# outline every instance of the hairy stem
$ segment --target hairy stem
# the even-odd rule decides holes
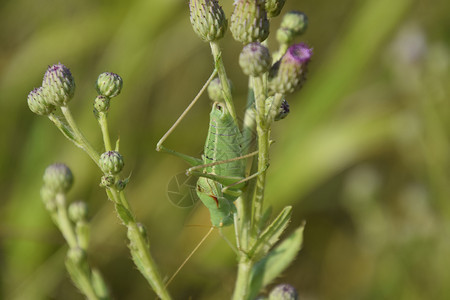
[[[59,229],[64,237],[70,248],[74,248],[78,246],[77,241],[76,235],[74,231],[73,227],[68,217],[66,205],[66,199],[64,194],[58,193],[56,197],[55,201],[57,209],[55,217]]]
[[[132,251],[132,255],[137,257],[140,263],[137,267],[149,283],[155,292],[161,299],[166,300],[172,299],[165,287],[155,263],[150,253],[149,248],[145,239],[140,232],[129,203],[124,195],[123,191],[118,191],[114,186],[111,188],[106,190],[108,196],[113,202],[121,204],[127,210],[130,217],[131,217],[126,223],[129,232],[133,232],[135,234],[129,234],[130,244],[130,248]],[[81,132],[76,124],[68,107],[63,106],[61,109],[74,135],[76,141],[88,154],[101,170],[99,164],[99,154],[93,148]],[[111,148],[111,144],[109,141],[109,135],[106,120],[100,123],[105,144],[105,148]]]
[[[128,229],[128,236],[130,243],[130,249],[137,267],[142,274],[146,279],[155,292],[161,299],[165,300],[172,299],[162,279],[156,264],[150,252],[150,250],[146,240],[142,234],[140,233],[138,225],[130,206],[123,191],[118,191],[114,188],[110,189],[106,189],[108,196],[113,202],[122,204],[129,212],[131,218],[125,222],[125,225]],[[138,264],[136,260],[138,260]]]
[[[236,114],[234,106],[232,99],[231,89],[229,84],[228,79],[223,62],[222,57],[222,53],[220,48],[217,42],[210,42],[211,51],[214,58],[215,63],[215,67],[217,71],[221,83],[226,104],[227,108],[236,124],[238,126]]]
[[[264,80],[260,77],[255,77],[252,82],[255,94],[255,101],[257,114],[256,118],[258,143],[258,170],[259,174],[257,178],[255,196],[253,200],[252,213],[253,234],[257,234],[259,231],[259,225],[263,210],[263,205],[265,184],[266,174],[265,170],[269,163],[269,153],[270,123],[266,122],[265,111],[265,106],[266,94],[264,86]]]
[[[111,143],[108,126],[107,118],[107,114],[104,112],[100,112],[98,121],[102,132],[103,142],[104,140],[105,151],[111,151],[112,149]]]
[[[77,141],[81,146],[85,152],[89,155],[94,162],[100,167],[99,162],[100,155],[99,154],[92,146],[85,137],[79,129],[74,120],[69,108],[66,106],[62,106],[61,109],[62,112],[74,134],[74,136]]]
[[[236,282],[235,289],[233,295],[233,300],[241,300],[248,299],[250,283],[250,276],[253,264],[253,261],[249,259],[244,255],[241,255],[239,262],[238,268],[238,272]]]

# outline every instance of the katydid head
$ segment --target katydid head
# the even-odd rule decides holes
[[[214,102],[210,115],[211,120],[217,119],[221,119],[223,123],[224,122],[228,122],[230,119],[231,121],[233,120],[231,115],[228,110],[225,104],[226,103],[218,102]]]

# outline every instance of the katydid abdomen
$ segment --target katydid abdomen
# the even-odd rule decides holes
[[[233,215],[236,211],[234,203],[240,191],[241,185],[237,185],[230,188],[228,193],[222,193],[222,187],[239,181],[244,177],[245,169],[245,161],[241,159],[239,160],[232,160],[242,156],[242,136],[236,124],[227,110],[225,105],[215,102],[210,114],[210,121],[208,135],[205,143],[203,159],[204,163],[207,164],[231,160],[231,161],[211,166],[204,167],[205,174],[201,175],[197,183],[197,194],[204,204],[210,211],[212,225],[218,227],[230,225],[233,221]],[[206,174],[214,176],[205,178]]]

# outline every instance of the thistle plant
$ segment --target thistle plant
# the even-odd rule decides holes
[[[190,20],[194,31],[202,41],[209,43],[214,65],[211,75],[192,102],[157,144],[156,149],[182,158],[192,166],[186,173],[197,176],[196,193],[210,213],[212,229],[216,228],[220,231],[227,226],[233,226],[236,240],[235,245],[229,244],[236,253],[238,262],[237,277],[232,299],[253,299],[286,269],[294,259],[301,247],[304,224],[295,229],[288,237],[280,241],[282,235],[290,222],[292,206],[284,207],[275,217],[264,205],[266,174],[269,169],[269,153],[271,142],[271,129],[275,122],[283,119],[288,115],[290,108],[286,98],[304,84],[307,67],[312,55],[312,49],[304,43],[294,43],[297,36],[304,32],[307,22],[303,13],[293,12],[286,14],[277,35],[280,47],[273,55],[265,42],[269,34],[269,20],[279,15],[284,5],[285,0],[235,0],[229,28],[234,39],[243,45],[242,51],[237,59],[244,75],[248,76],[249,88],[246,107],[241,125],[235,108],[230,79],[228,78],[219,42],[228,30],[228,22],[225,13],[217,0],[189,0]],[[122,77],[110,72],[100,74],[96,83],[97,95],[93,101],[94,115],[98,122],[103,137],[103,148],[98,150],[87,140],[77,125],[68,106],[75,94],[75,82],[69,69],[60,63],[49,67],[44,76],[42,86],[30,92],[27,101],[31,111],[39,115],[48,117],[64,136],[88,154],[100,171],[100,186],[104,188],[127,232],[130,252],[136,266],[160,299],[171,299],[167,287],[174,277],[164,283],[150,251],[150,240],[143,225],[137,222],[125,192],[130,177],[123,176],[125,160],[120,150],[119,139],[113,144],[109,133],[107,116],[115,97],[120,94],[123,84]],[[47,209],[69,245],[66,263],[67,269],[76,286],[90,299],[107,299],[109,294],[99,272],[89,266],[86,259],[89,225],[87,221],[85,204],[75,203],[66,208],[65,196],[73,181],[72,173],[65,165],[57,164],[49,167],[44,174],[44,186],[41,194]],[[206,90],[213,103],[208,134],[202,159],[192,157],[164,147],[163,143]],[[296,292],[283,287],[274,289],[268,299],[296,299]]]
[[[43,178],[44,183],[41,192],[41,196],[46,208],[55,224],[61,232],[69,247],[65,262],[67,270],[73,282],[88,299],[109,299],[109,291],[100,273],[97,269],[90,267],[87,260],[87,253],[89,242],[89,237],[90,227],[87,218],[87,206],[85,202],[73,202],[68,206],[66,197],[67,193],[71,188],[73,183],[73,176],[71,170],[64,164],[60,163],[56,163],[51,165],[45,170]]]
[[[270,133],[274,122],[285,118],[289,112],[289,105],[286,100],[287,96],[301,87],[304,82],[308,64],[312,55],[312,49],[304,43],[294,44],[295,38],[306,30],[306,18],[303,13],[293,12],[289,13],[283,23],[284,39],[279,39],[279,47],[273,58],[265,42],[269,34],[269,20],[280,13],[285,1],[236,0],[230,19],[230,30],[234,39],[244,45],[238,60],[244,74],[249,77],[249,89],[247,103],[242,126],[239,125],[228,78],[219,43],[219,39],[224,35],[223,30],[227,24],[223,10],[216,0],[190,0],[191,21],[194,31],[202,40],[210,43],[214,65],[213,73],[197,96],[179,118],[158,143],[156,149],[180,157],[193,166],[186,173],[199,176],[196,187],[197,195],[210,212],[212,228],[222,229],[227,226],[235,226],[236,244],[234,248],[238,257],[238,270],[233,299],[254,299],[260,291],[282,273],[295,257],[301,247],[304,224],[298,228],[288,237],[276,245],[291,219],[292,207],[286,207],[276,216],[272,218],[270,209],[264,209],[264,194],[266,183],[266,172],[269,166],[269,149],[271,142]],[[205,89],[208,84],[208,95],[214,103],[210,116],[210,125],[202,159],[195,158],[167,148],[163,144]],[[295,299],[293,293],[274,291],[270,299]],[[246,174],[246,159],[254,156],[250,174]],[[250,142],[256,138],[258,144],[254,148]]]
[[[109,72],[102,73],[98,78],[96,84],[98,95],[94,100],[94,114],[99,124],[102,133],[104,148],[101,152],[97,151],[85,137],[77,125],[68,106],[75,93],[75,82],[69,69],[64,64],[59,63],[49,67],[44,76],[42,86],[30,92],[27,101],[31,111],[39,115],[47,116],[65,137],[87,153],[100,170],[103,175],[100,180],[100,186],[104,187],[107,195],[114,205],[116,211],[122,223],[126,226],[130,252],[134,262],[139,270],[159,297],[163,299],[171,299],[150,252],[149,241],[144,226],[137,221],[124,192],[129,179],[121,177],[121,172],[124,167],[124,160],[122,155],[119,151],[119,140],[117,140],[113,149],[108,128],[107,116],[112,98],[120,94],[123,82],[119,75]],[[44,186],[40,192],[48,211],[69,245],[69,249],[66,261],[66,267],[74,283],[88,299],[108,299],[108,292],[105,283],[97,270],[90,268],[86,260],[89,226],[86,220],[85,205],[78,203],[72,204],[67,209],[65,195],[72,184],[73,178],[71,171],[64,164],[54,164],[47,168],[44,175]],[[57,115],[57,107],[61,113]]]

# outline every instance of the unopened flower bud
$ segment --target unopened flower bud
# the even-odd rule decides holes
[[[115,182],[115,179],[113,175],[108,174],[101,177],[100,187],[104,187],[109,188],[113,186]]]
[[[278,121],[285,118],[289,113],[290,112],[290,108],[288,102],[284,99],[283,99],[280,106],[277,111],[274,118],[275,121]],[[274,97],[273,96],[266,98],[266,113],[271,108],[273,101]]]
[[[269,23],[265,6],[265,0],[236,0],[234,4],[234,10],[231,16],[230,23],[230,30],[235,40],[246,44],[257,41],[262,42],[269,36]]]
[[[96,98],[94,101],[94,107],[97,112],[106,112],[109,110],[110,104],[110,98],[106,96],[100,95],[96,97]]]
[[[71,170],[65,164],[61,163],[55,163],[46,168],[43,176],[44,186],[55,193],[65,193],[69,191],[73,184],[73,176]]]
[[[277,286],[270,292],[269,296],[269,300],[296,300],[298,299],[298,295],[296,290],[295,289],[295,288],[288,284],[281,284]]]
[[[74,248],[71,248],[68,250],[67,257],[69,260],[76,264],[81,264],[85,262],[87,257],[86,252],[82,249],[78,247]]]
[[[227,26],[227,20],[224,12],[222,8],[219,4],[217,0],[189,0],[190,14],[190,20],[192,25],[195,32],[203,41],[208,42],[215,41],[222,38],[226,32]]]
[[[279,15],[284,5],[286,0],[266,0],[265,6],[269,18],[271,18],[275,17]]]
[[[307,30],[308,21],[307,17],[304,13],[297,11],[292,11],[285,14],[281,23],[280,27],[277,31],[276,38],[277,36],[277,41],[281,44],[290,44],[296,36],[303,34]]]
[[[212,101],[217,102],[224,102],[223,90],[222,85],[220,79],[216,76],[209,84],[207,90],[208,96]],[[231,91],[233,88],[231,81],[228,78],[228,81]]]
[[[40,192],[41,197],[43,202],[45,206],[48,211],[53,212],[57,209],[55,201],[56,195],[55,191],[54,191],[50,188],[44,185],[41,189]]]
[[[300,43],[290,46],[282,58],[274,65],[270,71],[270,78],[269,87],[273,93],[278,93],[285,94],[293,92],[295,89],[300,87],[304,80],[307,65],[311,58],[313,50],[303,43]]]
[[[123,83],[122,78],[118,75],[114,73],[110,72],[105,72],[101,74],[100,74],[97,80],[96,85],[96,89],[99,95],[105,96],[111,98],[116,96],[120,94],[122,87]]]
[[[269,70],[271,66],[272,60],[268,48],[257,42],[245,45],[241,52],[239,58],[239,63],[245,75],[252,76],[259,76],[263,74]]]
[[[44,75],[42,85],[44,88],[44,93],[48,102],[56,106],[63,106],[67,105],[69,101],[73,98],[75,90],[75,82],[73,77],[70,71],[67,67],[60,63],[58,63],[48,68]]]
[[[128,180],[118,180],[115,184],[116,189],[119,191],[121,191],[125,189],[128,183]]]
[[[45,89],[42,87],[38,87],[40,88],[36,88],[29,93],[27,99],[28,105],[31,111],[36,114],[41,115],[47,115],[51,113],[55,108],[55,106],[51,104],[48,103],[44,95],[43,89]]]
[[[77,201],[70,204],[68,208],[68,213],[69,217],[72,221],[76,223],[77,222],[86,220],[88,211],[87,205],[85,202],[81,201]]]
[[[123,169],[124,165],[124,161],[122,156],[119,152],[115,151],[109,151],[102,154],[99,161],[101,168],[102,169],[104,173],[109,174],[115,175],[119,173]]]

